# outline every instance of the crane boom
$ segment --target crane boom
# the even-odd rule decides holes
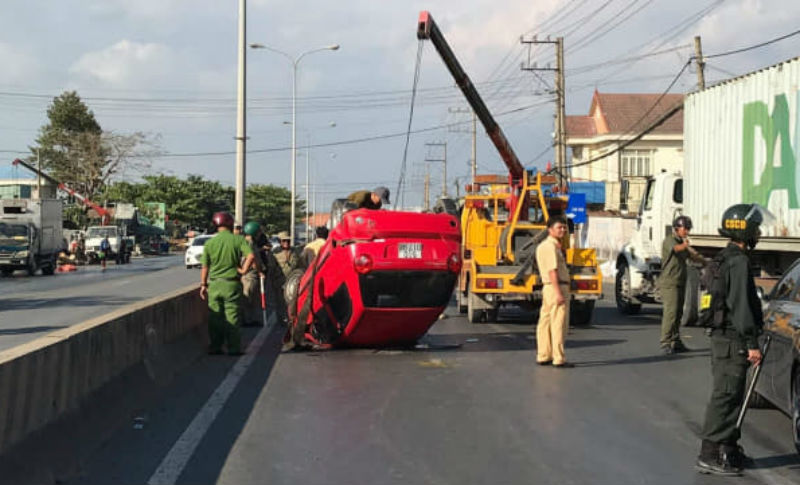
[[[110,222],[111,214],[107,210],[99,206],[86,197],[78,193],[68,186],[49,175],[39,170],[35,167],[17,158],[11,162],[15,167],[20,165],[41,177],[77,199],[80,202],[84,205],[94,210],[101,217],[102,225],[106,225]]]
[[[430,40],[438,51],[448,69],[489,136],[507,167],[511,177],[513,186],[519,184],[524,175],[524,168],[500,127],[495,120],[470,79],[460,64],[431,15],[428,11],[422,11],[419,17],[417,33],[417,38],[421,40]]]

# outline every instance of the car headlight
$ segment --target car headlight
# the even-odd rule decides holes
[[[29,254],[29,251],[27,250],[22,250],[24,251],[19,251],[15,253],[15,257],[20,258],[27,258]]]

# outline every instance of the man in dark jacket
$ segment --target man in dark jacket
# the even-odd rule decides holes
[[[737,418],[744,399],[747,368],[760,363],[762,357],[757,338],[763,325],[763,318],[760,301],[757,295],[748,253],[757,245],[761,224],[772,215],[756,204],[737,204],[727,209],[723,215],[720,234],[731,240],[722,253],[721,273],[725,289],[723,325],[711,331],[711,357],[713,381],[712,393],[706,410],[700,454],[696,466],[699,472],[727,476],[740,475],[745,459],[743,452],[737,443],[740,437],[740,431],[736,426]]]

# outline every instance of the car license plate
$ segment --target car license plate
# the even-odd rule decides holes
[[[403,259],[422,259],[422,243],[398,243],[398,258]]]

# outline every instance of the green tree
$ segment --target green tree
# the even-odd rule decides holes
[[[29,148],[33,154],[29,159],[34,162],[40,156],[43,168],[55,178],[88,198],[93,199],[99,194],[114,175],[133,169],[139,169],[149,166],[149,158],[158,152],[158,140],[139,132],[131,134],[121,134],[103,131],[92,112],[75,91],[68,91],[55,98],[47,111],[48,123],[42,126],[35,146]]]
[[[285,188],[273,185],[264,185],[254,184],[247,187],[245,195],[245,203],[248,220],[256,220],[268,234],[272,234],[289,229],[291,192]],[[298,200],[296,204],[296,212],[298,223],[304,217],[305,205],[304,201]]]

